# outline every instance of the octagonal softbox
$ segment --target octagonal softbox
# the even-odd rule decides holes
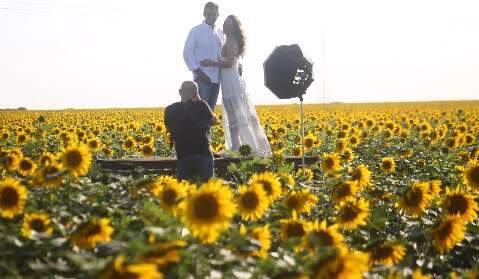
[[[303,56],[303,52],[297,44],[291,45],[284,45],[276,47],[264,63],[264,78],[265,86],[269,89],[280,99],[286,99],[298,97],[302,99],[301,95],[305,94],[307,89],[313,81],[312,62]]]

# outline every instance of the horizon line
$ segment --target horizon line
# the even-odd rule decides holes
[[[390,104],[413,103],[446,103],[451,102],[455,103],[468,102],[479,102],[479,99],[453,99],[449,100],[410,101],[384,101],[362,102],[346,102],[336,101],[320,103],[319,102],[315,103],[302,103],[306,106],[313,105],[353,105],[376,104]],[[145,109],[163,109],[167,106],[162,106],[148,107],[110,107],[88,108],[82,108],[84,107],[76,108],[74,107],[62,108],[38,109],[34,108],[30,109],[28,107],[6,108],[0,108],[0,112],[11,111],[58,111],[81,110],[106,110],[110,109],[114,110]],[[285,104],[258,104],[254,107],[277,106],[286,106],[301,105],[298,101],[293,103]],[[216,110],[221,104],[215,107]]]

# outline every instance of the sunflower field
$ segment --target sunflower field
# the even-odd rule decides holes
[[[247,149],[229,155],[244,158],[240,163],[233,163],[205,184],[177,180],[172,172],[139,172],[129,175],[101,171],[97,160],[102,158],[171,157],[176,156],[163,123],[163,109],[124,109],[33,111],[0,111],[0,278],[479,278],[479,101],[410,103],[305,105],[305,155],[317,158],[317,162],[302,169],[285,162],[284,156],[301,156],[300,115],[298,105],[259,106],[257,110],[274,154],[272,158],[251,158]],[[219,122],[212,130],[212,149],[216,152],[224,150],[222,126]]]

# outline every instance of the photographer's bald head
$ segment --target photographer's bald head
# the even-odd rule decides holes
[[[181,102],[186,102],[190,100],[195,100],[199,99],[198,91],[198,87],[196,83],[193,81],[184,81],[181,85],[179,91],[181,98]]]

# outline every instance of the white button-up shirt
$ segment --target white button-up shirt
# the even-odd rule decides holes
[[[220,69],[217,67],[203,67],[199,64],[202,59],[209,59],[215,61],[219,60],[221,56],[221,51],[223,44],[223,34],[221,30],[217,28],[213,28],[205,22],[192,28],[186,40],[183,52],[184,60],[189,70],[193,71],[199,68],[208,76],[213,83],[219,83],[219,79]],[[196,75],[194,72],[194,79],[196,79]]]

